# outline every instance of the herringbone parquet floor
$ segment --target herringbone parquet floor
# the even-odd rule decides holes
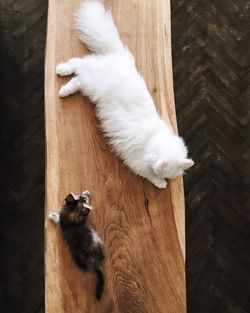
[[[250,193],[249,186],[249,133],[250,108],[249,97],[250,34],[249,30],[250,14],[250,1],[230,0],[206,1],[190,0],[192,1],[172,1],[172,26],[174,79],[177,114],[180,133],[186,138],[191,154],[196,162],[195,168],[185,177],[187,258],[186,267],[187,277],[188,313],[248,313],[250,309],[247,305],[247,297],[249,293],[249,270],[248,265],[249,235],[248,226]]]
[[[191,154],[196,162],[196,166],[185,178],[186,205],[188,313],[246,313],[250,311],[247,300],[250,287],[247,277],[249,273],[249,232],[247,228],[249,223],[250,187],[249,179],[250,169],[250,122],[249,81],[250,57],[249,53],[250,41],[250,1],[236,0],[192,0],[188,1],[172,0],[172,30],[174,81],[177,113],[180,133],[186,138]],[[1,0],[0,5],[0,26],[1,110],[1,182],[0,245],[0,307],[2,313],[44,313],[43,244],[44,159],[43,74],[47,0]]]
[[[0,244],[0,312],[5,313],[33,313],[44,312],[43,243],[44,171],[44,111],[43,107],[44,53],[47,3],[43,0],[0,0],[0,28],[1,110],[1,151],[0,155],[1,165],[1,183]]]

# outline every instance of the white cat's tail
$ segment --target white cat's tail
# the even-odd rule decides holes
[[[102,54],[111,53],[119,53],[125,50],[122,42],[120,38],[112,17],[111,12],[105,9],[101,1],[97,0],[86,0],[82,3],[78,12],[76,13],[75,24],[76,29],[79,33],[80,40],[92,51],[96,53]]]

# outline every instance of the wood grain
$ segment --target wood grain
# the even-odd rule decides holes
[[[114,312],[125,313],[180,313],[186,311],[185,296],[185,283],[184,252],[185,248],[184,227],[184,204],[182,179],[177,179],[171,182],[166,190],[159,190],[144,179],[134,175],[111,153],[98,128],[98,122],[94,115],[93,108],[83,96],[75,95],[63,100],[58,97],[59,87],[68,79],[55,77],[55,65],[73,56],[81,56],[88,53],[72,28],[73,15],[81,2],[76,0],[68,1],[50,0],[49,4],[45,76],[46,161],[46,198],[45,215],[53,211],[57,210],[66,194],[71,191],[78,192],[88,188],[92,193],[94,209],[90,220],[105,242],[106,258],[105,267],[106,285],[103,300],[98,303],[94,297],[94,277],[90,274],[82,273],[74,266],[59,230],[45,218],[45,297],[46,313],[64,312],[109,313]],[[161,115],[177,130],[173,90],[172,72],[170,19],[170,5],[168,0],[147,1],[131,0],[110,0],[104,2],[110,7],[122,38],[134,54],[139,69],[146,81]]]

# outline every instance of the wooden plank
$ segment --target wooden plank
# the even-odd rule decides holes
[[[73,16],[81,1],[76,0],[67,1],[50,0],[49,4],[45,75],[46,163],[46,198],[45,215],[57,209],[65,196],[70,191],[79,192],[85,189],[91,190],[93,197],[92,202],[95,208],[91,217],[91,222],[105,242],[106,258],[105,266],[106,284],[104,296],[101,302],[97,302],[94,297],[94,279],[92,275],[80,272],[73,264],[60,232],[61,231],[45,218],[45,293],[46,313],[108,312],[181,313],[186,311],[185,296],[185,281],[184,252],[185,248],[184,227],[184,210],[183,187],[181,178],[171,181],[167,190],[159,190],[141,177],[137,177],[129,170],[111,153],[100,132],[92,107],[85,98],[79,95],[74,95],[63,100],[58,97],[59,87],[69,78],[60,78],[55,75],[55,64],[71,57],[84,55],[88,52],[78,38],[72,27]],[[110,7],[122,38],[134,54],[139,70],[145,79],[159,111],[177,131],[173,90],[171,49],[170,8],[169,0],[142,1],[136,0],[108,0],[104,2]]]

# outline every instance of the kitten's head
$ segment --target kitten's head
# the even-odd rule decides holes
[[[76,195],[72,193],[71,193],[65,198],[63,206],[60,213],[60,220],[64,222],[64,223],[73,224],[82,224],[82,223],[86,222],[89,213],[92,209],[92,208],[89,204],[90,195],[85,193],[81,195]]]
[[[170,160],[166,161],[161,159],[157,159],[154,165],[153,170],[155,174],[159,177],[163,179],[167,178],[172,179],[183,175],[185,171],[194,165],[194,162],[190,159],[185,158],[185,159],[177,161],[178,160]]]

